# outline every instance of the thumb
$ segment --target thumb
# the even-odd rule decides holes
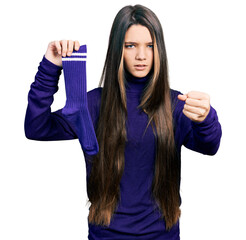
[[[183,95],[179,94],[178,97],[179,100],[184,101],[187,99],[187,95],[185,94]]]

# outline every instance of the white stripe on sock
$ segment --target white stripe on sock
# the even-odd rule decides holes
[[[86,53],[72,53],[72,56],[86,56],[88,54]]]
[[[86,58],[62,58],[62,61],[86,61]]]

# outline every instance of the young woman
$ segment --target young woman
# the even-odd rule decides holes
[[[193,91],[184,95],[169,88],[167,59],[162,28],[158,19],[152,11],[141,5],[123,7],[116,16],[112,26],[106,59],[99,87],[86,93],[85,61],[86,53],[86,45],[80,46],[79,41],[56,41],[49,43],[47,51],[41,62],[28,96],[28,104],[25,122],[25,131],[27,138],[39,140],[57,140],[78,138],[82,146],[86,162],[87,174],[87,191],[89,200],[91,204],[88,218],[89,230],[89,239],[173,239],[179,239],[179,223],[181,199],[179,194],[180,180],[181,158],[180,154],[182,145],[192,150],[205,154],[212,155],[216,153],[219,147],[221,135],[221,127],[215,109],[210,106],[209,96],[204,93]],[[50,107],[53,101],[53,94],[58,90],[57,83],[63,67],[64,72],[67,100],[64,108],[52,113]]]

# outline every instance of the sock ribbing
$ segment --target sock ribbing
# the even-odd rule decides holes
[[[74,51],[71,56],[67,57],[62,57],[62,62],[64,73],[66,86],[66,90],[67,98],[65,107],[64,112],[77,109],[81,107],[86,106],[87,108],[87,96],[85,93],[87,92],[86,79],[86,58],[87,52],[86,45],[82,45],[79,49],[78,51]],[[69,112],[66,113],[69,114]]]
[[[66,104],[62,110],[62,114],[70,121],[71,121],[74,126],[80,142],[82,148],[87,154],[92,155],[96,154],[99,150],[99,148],[90,114],[88,110],[87,97],[86,74],[86,64],[87,50],[86,45],[81,45],[78,51],[73,51],[72,56],[62,57],[62,62],[64,75],[66,94]]]

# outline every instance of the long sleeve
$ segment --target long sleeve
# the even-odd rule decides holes
[[[203,122],[197,123],[199,122],[194,122],[184,115],[182,111],[183,110],[184,102],[177,100],[177,102],[174,115],[176,127],[176,131],[175,135],[179,146],[183,145],[189,149],[203,154],[210,155],[214,155],[218,150],[220,145],[220,141],[222,134],[221,126],[219,122],[216,110],[210,105],[210,111],[206,118]],[[176,98],[179,93],[180,92],[176,92],[175,97]]]
[[[26,112],[24,126],[25,134],[28,139],[45,141],[58,140],[63,140],[76,139],[77,135],[71,125],[67,120],[61,116],[61,110],[52,113],[50,107],[54,100],[53,96],[58,90],[58,83],[62,68],[54,64],[48,60],[44,56],[38,68],[38,71],[35,76],[35,81],[31,85],[28,95],[28,104]]]
[[[218,118],[217,114],[215,110],[211,105],[210,107],[210,111],[208,115],[204,121],[200,123],[192,122],[191,123],[191,127],[184,140],[184,146],[192,150],[205,154],[210,155],[214,155],[218,151],[220,143],[221,135],[222,135],[221,126],[218,120]]]

